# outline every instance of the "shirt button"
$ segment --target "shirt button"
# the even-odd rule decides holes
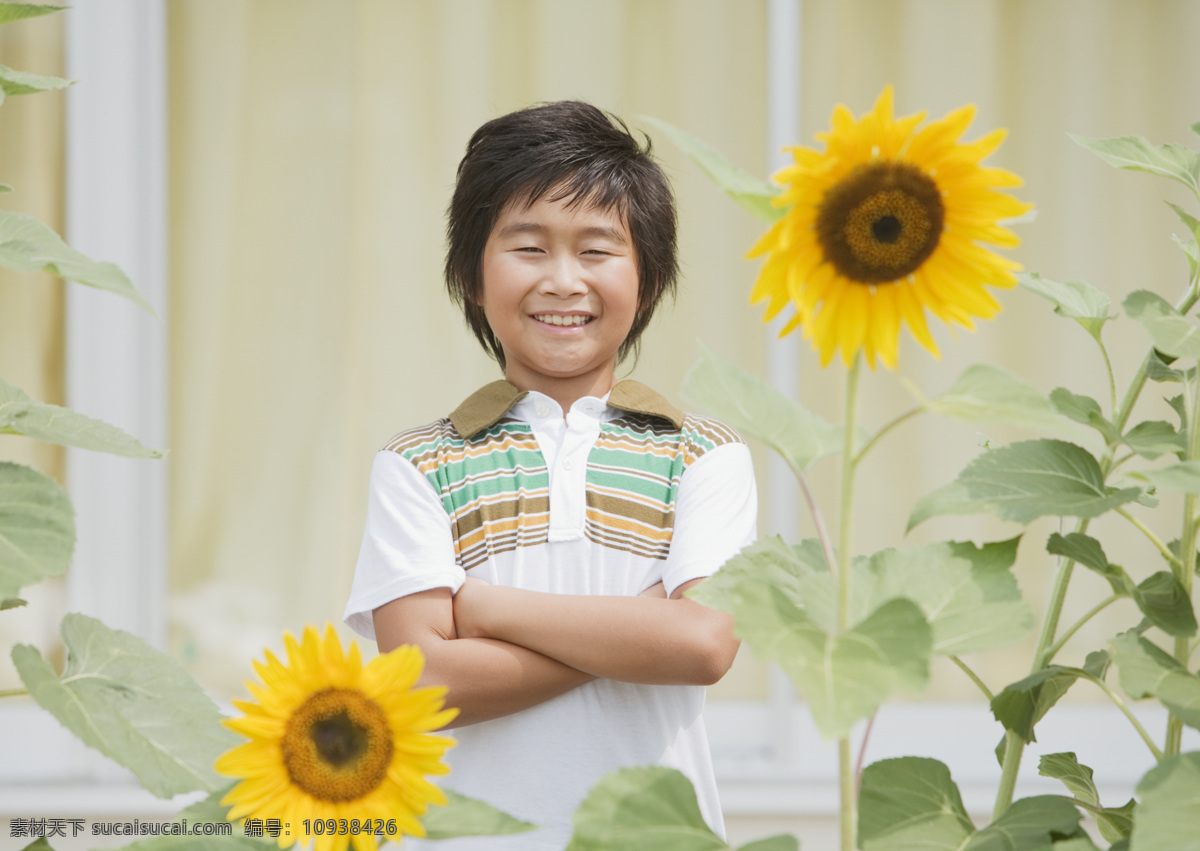
[[[563,469],[570,470],[573,466],[572,462],[569,458],[563,460],[562,465]]]
[[[541,418],[545,418],[549,416],[550,410],[548,406],[544,404],[540,404],[536,406],[535,412],[537,416]]]

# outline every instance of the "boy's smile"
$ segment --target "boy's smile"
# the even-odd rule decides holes
[[[482,306],[488,322],[504,352],[506,378],[522,390],[537,390],[555,399],[566,410],[581,396],[603,396],[612,386],[617,354],[634,321],[638,309],[639,275],[636,251],[625,222],[615,210],[602,210],[582,203],[570,208],[566,200],[550,201],[543,198],[527,207],[520,202],[509,205],[498,218],[482,254]]]

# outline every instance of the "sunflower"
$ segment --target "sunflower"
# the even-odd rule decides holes
[[[979,165],[1003,141],[1005,130],[996,130],[969,144],[957,142],[974,117],[974,106],[967,105],[919,129],[924,113],[894,119],[892,87],[888,86],[860,121],[842,104],[834,109],[831,132],[816,137],[825,143],[825,152],[803,147],[792,148],[794,163],[775,176],[786,187],[776,201],[788,209],[750,251],[748,257],[768,255],[751,296],[752,303],[767,302],[764,321],[769,321],[790,303],[796,310],[783,335],[801,325],[826,366],[839,348],[848,366],[861,348],[873,369],[877,356],[889,369],[895,366],[901,323],[936,357],[939,353],[926,321],[925,310],[947,323],[973,329],[973,318],[992,318],[1001,308],[986,287],[1012,288],[1019,265],[990,251],[982,242],[1010,249],[1020,242],[1001,222],[1024,214],[1032,207],[996,189],[1022,185],[1020,179],[1009,171]]]
[[[413,688],[423,668],[423,656],[417,647],[405,646],[377,657],[364,667],[356,644],[344,655],[336,632],[327,624],[323,641],[314,627],[306,627],[300,643],[286,633],[287,666],[266,650],[266,664],[254,663],[262,684],[246,683],[257,702],[234,701],[244,716],[223,723],[251,739],[218,758],[216,770],[242,780],[221,801],[233,805],[228,818],[279,819],[281,848],[314,836],[316,851],[344,851],[351,843],[357,851],[374,851],[377,845],[372,826],[383,825],[385,834],[424,836],[419,819],[430,803],[446,805],[446,796],[422,775],[447,773],[441,758],[454,740],[428,734],[456,717],[457,709],[442,709],[445,688]]]

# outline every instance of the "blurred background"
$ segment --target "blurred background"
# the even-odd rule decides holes
[[[766,176],[782,165],[784,145],[811,144],[838,102],[861,114],[891,82],[899,115],[926,110],[933,119],[969,101],[979,110],[966,139],[1006,126],[1010,137],[989,161],[1026,179],[1016,194],[1038,207],[1014,259],[1049,278],[1087,280],[1119,301],[1132,289],[1151,288],[1174,302],[1188,270],[1170,235],[1184,232],[1163,198],[1197,211],[1179,186],[1107,167],[1067,136],[1133,135],[1197,146],[1188,126],[1200,119],[1200,3],[1186,0],[640,0],[84,0],[71,11],[0,28],[0,64],[80,80],[68,92],[9,99],[0,110],[0,179],[17,187],[0,204],[38,216],[91,256],[120,263],[158,314],[53,280],[0,272],[0,375],[37,398],[109,420],[170,454],[161,462],[93,458],[15,437],[0,437],[0,457],[31,464],[66,483],[81,519],[77,558],[67,577],[26,590],[30,605],[0,617],[0,648],[27,641],[61,662],[58,624],[64,611],[84,611],[150,639],[185,663],[220,703],[241,695],[253,660],[308,623],[339,622],[356,558],[372,455],[395,431],[443,416],[473,389],[499,376],[443,294],[443,222],[457,163],[473,130],[489,118],[539,101],[587,99],[648,132],[678,194],[683,275],[677,302],[660,310],[629,373],[674,399],[701,341],[720,355],[773,380],[826,419],[840,420],[842,365],[823,369],[800,335],[779,342],[747,300],[757,267],[741,258],[763,229],[641,118],[659,117],[705,140],[752,174]],[[787,828],[818,849],[832,836],[836,761],[784,680],[743,649],[733,672],[710,692],[710,726],[731,838],[741,842]],[[1032,293],[1001,292],[1004,314],[969,334],[935,327],[941,361],[903,338],[898,372],[866,375],[862,420],[876,428],[913,404],[904,381],[934,395],[973,361],[995,362],[1048,392],[1061,384],[1103,399],[1108,393],[1095,345]],[[903,427],[861,473],[858,510],[860,552],[948,537],[981,541],[1012,537],[1017,528],[979,518],[941,518],[903,535],[914,499],[953,478],[986,439],[1001,443],[1022,435],[919,418]],[[0,715],[0,818],[83,813],[90,817],[175,811],[129,785],[125,774],[64,741],[53,722],[7,700]],[[971,809],[988,813],[997,770],[991,751],[1001,732],[972,683],[947,664],[920,699],[888,706],[876,725],[867,760],[908,752],[949,761]],[[1077,688],[1056,727],[1038,731],[1044,751],[1103,749],[1092,765],[1126,796],[1146,766],[1137,742],[1096,694]],[[794,493],[757,446],[763,533],[812,534]],[[1018,581],[1037,611],[1049,588],[1044,525],[1032,528],[1021,551]],[[1027,672],[1032,642],[969,660],[995,690]],[[1119,383],[1129,379],[1147,345],[1135,326],[1110,335]],[[1080,632],[1066,652],[1081,657],[1133,616],[1124,609]],[[1153,570],[1142,542],[1113,534],[1105,548],[1136,575]],[[832,514],[836,464],[814,469],[813,488]],[[1067,617],[1087,610],[1107,592],[1087,575]],[[18,684],[6,651],[0,661],[0,691]],[[1165,405],[1148,399],[1144,418],[1172,418]],[[1037,789],[1036,759],[1027,758],[1026,791]]]

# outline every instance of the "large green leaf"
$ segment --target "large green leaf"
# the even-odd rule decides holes
[[[1081,816],[1073,804],[1061,797],[1046,795],[1017,800],[995,821],[973,834],[968,842],[962,846],[962,851],[1051,851],[1055,847],[1054,840],[1086,835],[1079,825]]]
[[[1123,302],[1127,315],[1141,323],[1149,334],[1156,348],[1169,355],[1192,359],[1200,357],[1200,325],[1182,314],[1157,294],[1146,290],[1138,290],[1129,294]]]
[[[992,513],[1001,518],[1024,524],[1044,515],[1089,518],[1136,500],[1142,492],[1139,488],[1118,489],[1105,486],[1099,462],[1081,446],[1059,440],[1043,439],[1021,442],[988,452],[971,462],[954,482],[921,498],[910,516],[908,528],[912,528],[930,517],[951,514]]]
[[[18,434],[53,443],[136,458],[160,458],[162,453],[146,447],[137,440],[120,429],[102,421],[90,418],[66,408],[40,402],[32,398],[19,388],[8,384],[0,378],[0,434]]]
[[[993,715],[1006,729],[1019,735],[1027,743],[1037,741],[1034,732],[1037,723],[1071,687],[1080,678],[1095,678],[1098,672],[1093,670],[1053,665],[1031,674],[1008,686],[995,696],[990,704]],[[1106,661],[1105,657],[1097,657],[1097,665],[1102,658]]]
[[[1035,273],[1017,275],[1018,280],[1024,288],[1041,296],[1055,305],[1055,313],[1073,319],[1099,341],[1104,323],[1116,318],[1110,313],[1111,302],[1107,294],[1081,281],[1054,282]]]
[[[1131,136],[1096,139],[1071,135],[1075,142],[1097,154],[1105,162],[1119,168],[1147,172],[1177,181],[1196,191],[1200,191],[1200,154],[1178,144],[1153,145],[1143,137]]]
[[[1096,820],[1102,836],[1109,842],[1114,842],[1129,835],[1132,827],[1132,812],[1134,804],[1132,800],[1123,807],[1116,809],[1102,807],[1098,791],[1094,782],[1092,769],[1079,763],[1073,752],[1042,755],[1039,764],[1040,775],[1060,780],[1076,798],[1099,809],[1095,814]]]
[[[710,829],[703,819],[692,784],[680,771],[664,767],[633,767],[606,774],[590,791],[574,814],[574,832],[566,851],[640,851],[651,848],[666,851],[726,851],[730,847]]]
[[[1146,421],[1137,424],[1122,437],[1122,441],[1140,456],[1153,459],[1165,454],[1183,454],[1186,450],[1186,436],[1178,432],[1166,421]]]
[[[1136,811],[1131,839],[1131,851],[1200,851],[1200,752],[1190,752],[1166,758],[1144,775],[1135,788],[1141,800]]]
[[[0,601],[14,598],[20,588],[63,573],[69,565],[75,544],[74,512],[66,492],[54,480],[31,468],[9,462],[0,462]]]
[[[55,12],[68,8],[63,6],[44,5],[20,3],[0,3],[0,25]]]
[[[216,707],[179,663],[131,633],[106,627],[98,620],[79,614],[68,614],[62,621],[62,634],[68,653],[66,668],[60,678],[34,647],[19,644],[12,649],[12,660],[32,697],[81,740],[132,771],[146,789],[161,798],[196,790],[214,790],[226,782],[213,771],[213,763],[222,753],[239,743],[239,737],[223,727]]]
[[[526,832],[537,829],[536,825],[518,819],[482,801],[464,796],[448,790],[444,790],[448,801],[447,805],[430,807],[421,819],[428,839],[444,839],[463,836],[505,835]]]
[[[842,449],[842,427],[827,423],[769,385],[762,379],[719,357],[702,344],[700,358],[685,377],[681,393],[689,402],[713,414],[745,435],[758,439],[781,454],[794,469],[803,471],[816,461]]]
[[[959,848],[974,831],[974,826],[966,812],[958,789],[945,765],[934,759],[910,757],[879,761],[867,766],[861,776],[858,828],[860,848],[864,851],[942,851]]]
[[[1019,640],[1033,624],[1033,614],[1022,598],[1011,569],[1016,557],[1018,538],[1007,541],[986,544],[978,548],[970,542],[941,542],[903,550],[888,549],[871,556],[859,573],[866,572],[869,608],[876,608],[891,598],[905,597],[919,605],[928,620],[933,636],[932,652],[941,655],[958,655],[997,647]],[[856,588],[861,582],[856,575]]]
[[[715,184],[741,206],[763,221],[770,223],[783,216],[784,208],[775,206],[772,201],[782,191],[778,185],[753,176],[738,167],[704,141],[663,120],[643,115],[642,120],[659,130],[696,163]]]
[[[1190,672],[1175,659],[1148,640],[1132,633],[1123,633],[1113,639],[1113,658],[1118,669],[1121,687],[1133,698],[1155,697],[1186,724],[1200,730],[1200,678]]]
[[[1030,384],[1003,370],[988,364],[973,364],[960,374],[948,389],[931,400],[924,400],[912,384],[909,388],[928,410],[964,423],[1010,425],[1025,428],[1063,432],[1074,428],[1060,414],[1046,397]]]
[[[0,265],[25,273],[44,271],[86,285],[116,293],[153,312],[149,305],[116,264],[94,261],[70,247],[50,228],[38,220],[26,215],[9,211],[0,211]]]
[[[734,615],[736,631],[760,658],[779,664],[808,702],[818,729],[828,739],[845,734],[855,722],[870,716],[885,699],[898,692],[918,692],[926,683],[933,634],[919,606],[907,599],[890,599],[848,629],[840,631],[832,626],[832,586],[827,574],[822,574],[778,538],[756,542],[725,563],[719,571],[688,594],[706,606]]]

